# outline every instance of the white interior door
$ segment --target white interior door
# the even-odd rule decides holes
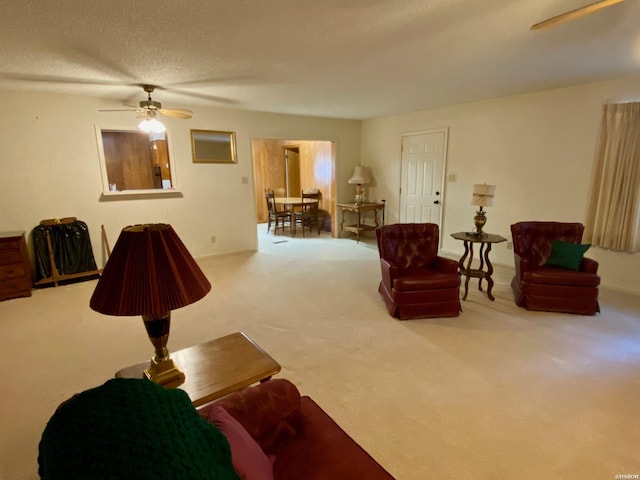
[[[444,169],[446,160],[447,130],[443,129],[426,133],[406,135],[402,137],[401,183],[400,200],[400,223],[437,223],[440,227],[442,211]]]

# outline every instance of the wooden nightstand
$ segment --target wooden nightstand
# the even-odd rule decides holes
[[[12,298],[24,296],[31,296],[32,284],[31,270],[25,237],[23,231],[0,232],[0,301]]]

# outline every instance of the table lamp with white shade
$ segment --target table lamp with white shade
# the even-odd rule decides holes
[[[367,171],[365,167],[361,166],[356,166],[353,173],[353,174],[347,183],[356,185],[355,190],[355,204],[359,205],[363,203],[364,197],[364,190],[363,185],[370,183],[370,178]]]
[[[496,187],[495,185],[479,184],[474,184],[472,200],[471,205],[479,206],[479,209],[474,217],[474,220],[476,231],[472,233],[477,236],[482,236],[487,235],[481,230],[486,223],[486,214],[482,207],[492,206]]]

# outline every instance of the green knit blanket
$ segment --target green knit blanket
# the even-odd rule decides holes
[[[141,379],[113,379],[100,386],[77,394],[59,407],[47,424],[39,445],[39,473],[42,480],[160,480],[239,480],[232,467],[230,448],[225,436],[213,425],[200,418],[186,393],[179,389],[166,389],[150,381]]]

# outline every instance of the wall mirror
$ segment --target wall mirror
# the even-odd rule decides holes
[[[237,163],[236,152],[235,132],[216,131],[206,130],[191,130],[192,157],[193,163]]]
[[[159,193],[176,193],[176,182],[175,171],[170,153],[169,137],[166,132],[162,133],[147,133],[136,130],[132,130],[109,128],[100,128],[96,126],[96,132],[101,168],[104,195]]]

